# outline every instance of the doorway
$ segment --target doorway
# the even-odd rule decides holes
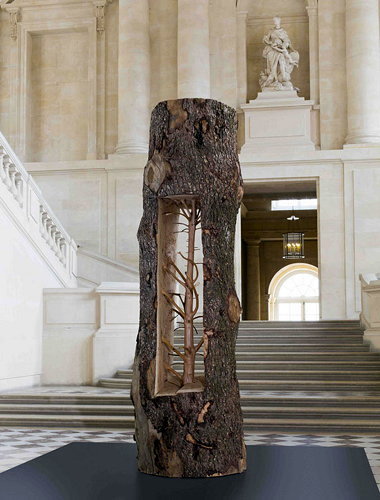
[[[318,202],[316,181],[311,180],[303,181],[263,181],[246,184],[242,207],[241,232],[242,288],[243,320],[318,320],[320,315],[318,264]],[[295,232],[302,234],[302,254],[289,255],[284,250],[284,236]],[[276,291],[274,294],[274,283],[276,283]]]

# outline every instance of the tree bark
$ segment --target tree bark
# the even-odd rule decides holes
[[[138,467],[141,472],[171,477],[212,477],[243,472],[247,466],[243,436],[239,389],[236,373],[235,347],[241,308],[235,291],[234,272],[234,242],[236,218],[243,193],[236,139],[237,123],[235,110],[221,103],[207,99],[184,99],[159,103],[152,113],[149,160],[145,169],[143,194],[144,210],[138,233],[140,249],[140,321],[131,394],[135,409],[136,424],[135,434],[138,451]],[[159,344],[168,340],[160,340],[157,308],[162,292],[160,282],[159,255],[162,238],[158,233],[165,231],[159,223],[159,204],[162,199],[183,196],[197,197],[201,220],[203,255],[203,312],[204,390],[166,395],[158,395],[156,380],[160,361]],[[187,332],[191,343],[192,330]]]

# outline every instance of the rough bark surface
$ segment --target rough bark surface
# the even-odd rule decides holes
[[[239,390],[236,372],[235,348],[240,312],[240,306],[235,292],[234,273],[234,243],[236,219],[242,196],[242,180],[237,152],[236,135],[237,124],[235,110],[215,100],[184,99],[159,103],[152,113],[149,160],[145,169],[143,194],[144,210],[138,233],[140,249],[140,321],[131,394],[135,408],[136,422],[135,434],[138,450],[138,469],[145,473],[174,477],[207,477],[240,473],[246,469]],[[176,195],[198,195],[200,200],[204,271],[204,296],[203,301],[205,388],[200,392],[154,397],[154,384],[157,337],[157,258],[158,198]]]

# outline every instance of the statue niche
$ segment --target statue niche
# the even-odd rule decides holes
[[[273,90],[277,91],[286,90],[299,90],[292,85],[291,78],[291,74],[294,68],[299,66],[299,53],[293,48],[289,37],[287,33],[281,26],[281,17],[273,17],[274,27],[264,36],[263,41],[265,45],[263,56],[266,60],[266,69],[261,72],[259,82],[262,90]]]
[[[235,474],[245,471],[246,462],[239,389],[236,371],[235,347],[241,310],[234,283],[234,244],[236,219],[243,193],[242,182],[236,141],[237,123],[235,110],[219,102],[209,99],[184,99],[162,102],[153,110],[151,123],[149,160],[145,169],[143,196],[144,210],[138,233],[140,248],[140,323],[136,351],[131,395],[135,409],[135,432],[138,454],[138,467],[141,472],[170,477],[208,477]],[[202,289],[199,281],[203,270]]]

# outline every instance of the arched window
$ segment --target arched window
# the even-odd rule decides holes
[[[319,286],[318,269],[312,265],[306,264],[292,264],[281,269],[273,278],[269,287],[269,319],[283,321],[314,321],[319,320]]]

